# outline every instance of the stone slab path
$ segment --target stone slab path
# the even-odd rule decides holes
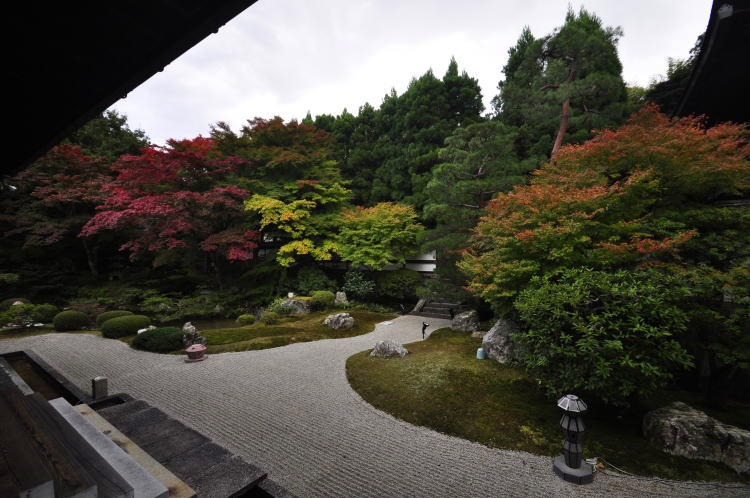
[[[371,348],[377,340],[394,339],[406,344],[421,339],[421,317],[403,315],[390,324],[380,323],[373,332],[356,337],[297,344],[268,350],[218,354],[201,363],[185,364],[181,357],[137,351],[121,342],[86,334],[49,334],[19,339],[0,340],[0,353],[30,348],[82,389],[88,390],[91,377],[102,375],[108,376],[110,393],[125,392],[147,401],[267,471],[269,477],[301,497],[479,497],[520,496],[529,497],[576,496],[749,496],[750,487],[633,478],[598,472],[593,485],[577,486],[563,482],[552,473],[550,458],[526,453],[494,449],[400,421],[364,402],[349,386],[345,372],[345,360],[354,353]],[[429,319],[431,331],[449,324],[447,320]]]

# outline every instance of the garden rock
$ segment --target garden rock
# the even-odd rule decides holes
[[[472,332],[471,337],[474,338],[483,338],[486,333],[486,331],[477,330],[477,331]]]
[[[310,304],[309,300],[295,299],[291,298],[286,300],[281,303],[282,306],[286,306],[293,309],[292,314],[305,314],[310,312]]]
[[[378,341],[375,345],[373,351],[371,352],[370,357],[381,357],[381,358],[397,356],[402,357],[409,353],[407,349],[404,346],[397,342],[392,340],[385,340],[383,341]]]
[[[339,314],[330,315],[325,318],[323,324],[334,330],[352,328],[355,322],[354,318],[348,313],[337,313]]]
[[[153,330],[157,328],[156,326],[152,325],[149,326],[138,330],[137,333],[137,334],[141,334],[150,330]]]
[[[452,330],[460,332],[473,332],[477,330],[479,323],[478,314],[476,310],[472,310],[463,312],[455,316],[452,321],[451,328]]]
[[[506,319],[499,319],[488,332],[484,335],[482,345],[488,357],[502,364],[518,359],[518,354],[517,347],[510,334],[519,331],[518,325],[514,322]]]
[[[195,326],[193,326],[191,322],[186,322],[183,327],[182,330],[184,334],[183,337],[183,343],[186,348],[194,344],[199,344],[206,345],[206,339],[199,334]]]
[[[340,292],[336,292],[335,299],[335,304],[344,304],[348,303],[348,301],[346,293],[342,291],[338,291]]]
[[[414,307],[411,312],[416,313],[421,312],[426,303],[426,299],[419,299],[417,303]]]
[[[739,473],[750,473],[750,431],[725,424],[686,404],[679,401],[647,413],[643,420],[643,434],[650,442],[668,453],[689,458],[707,460],[724,463]]]

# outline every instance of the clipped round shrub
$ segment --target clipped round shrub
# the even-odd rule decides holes
[[[15,302],[21,301],[24,304],[31,304],[31,301],[25,298],[10,298],[0,302],[0,311],[5,311],[9,309],[13,304]]]
[[[267,325],[272,325],[278,323],[279,319],[279,315],[277,313],[270,311],[266,311],[262,313],[261,321]]]
[[[237,322],[242,325],[249,325],[254,323],[256,319],[255,315],[249,314],[245,314],[241,315],[237,318]]]
[[[120,318],[118,317],[133,315],[133,313],[129,311],[123,310],[112,310],[114,311],[109,311],[99,314],[96,318],[96,323],[99,328],[107,321],[114,318]]]
[[[150,318],[144,315],[128,315],[108,320],[101,325],[102,336],[114,339],[136,334],[138,330],[149,326],[151,322]]]
[[[41,304],[34,307],[31,312],[31,316],[32,320],[36,323],[47,323],[52,321],[58,312],[58,308],[53,305],[49,304]]]
[[[400,269],[392,271],[383,271],[378,273],[375,280],[376,291],[379,296],[394,299],[405,299],[416,297],[417,288],[422,282],[422,276],[416,271],[408,269]]]
[[[55,331],[61,331],[80,330],[88,327],[90,322],[88,315],[82,312],[75,310],[67,310],[56,314],[53,318],[53,323]]]
[[[325,290],[319,290],[313,292],[311,296],[311,304],[313,308],[318,309],[323,309],[334,305],[335,300],[335,296],[333,292]]]
[[[159,327],[161,328],[152,329],[137,335],[132,342],[132,346],[138,349],[155,352],[169,352],[179,350],[184,347],[183,338],[184,333],[180,328],[174,327]]]

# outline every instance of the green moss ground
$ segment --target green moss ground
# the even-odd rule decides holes
[[[356,310],[348,312],[355,318],[355,325],[352,329],[338,330],[333,330],[321,324],[325,317],[335,311],[325,311],[312,313],[304,315],[293,315],[281,318],[278,324],[270,325],[259,323],[243,327],[201,331],[202,335],[207,339],[207,354],[263,349],[281,346],[298,342],[306,342],[325,339],[351,337],[371,332],[377,323],[394,318],[395,315]]]
[[[558,425],[561,414],[554,401],[547,398],[537,384],[521,370],[501,365],[491,360],[476,360],[476,349],[481,346],[481,339],[473,339],[465,334],[442,329],[433,333],[428,340],[407,345],[410,354],[404,358],[374,359],[369,357],[369,351],[356,354],[347,360],[347,375],[352,386],[363,398],[374,406],[408,422],[481,443],[491,447],[520,450],[542,455],[560,454],[562,435]],[[641,434],[642,411],[625,412],[593,407],[585,418],[587,429],[585,444],[586,457],[600,457],[625,470],[636,474],[686,480],[703,480],[750,483],[750,478],[741,478],[725,465],[671,456],[649,445]],[[722,412],[708,410],[710,414],[728,423],[747,427],[750,422],[750,404],[737,404]],[[682,400],[697,408],[705,409],[694,394],[667,392],[644,402],[644,409],[662,406],[676,400]]]

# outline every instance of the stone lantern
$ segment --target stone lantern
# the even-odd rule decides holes
[[[186,348],[186,352],[189,357],[184,361],[189,363],[194,362],[204,361],[207,357],[205,354],[206,346],[200,343],[196,343]]]
[[[569,394],[559,399],[557,405],[564,413],[560,421],[561,428],[565,437],[563,445],[563,454],[556,456],[553,460],[553,469],[557,475],[566,481],[578,484],[584,484],[593,482],[593,466],[582,462],[583,452],[582,440],[585,429],[581,415],[587,411],[587,405],[575,395]]]

